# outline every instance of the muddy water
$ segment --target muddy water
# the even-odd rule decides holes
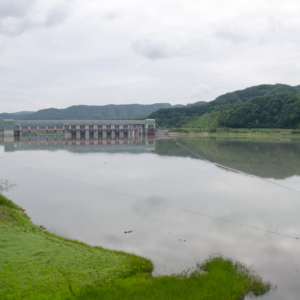
[[[265,279],[277,284],[277,288],[261,298],[266,299],[300,299],[300,240],[295,238],[300,236],[300,142],[288,140],[266,140],[207,138],[178,139],[180,146],[172,139],[122,144],[97,144],[93,142],[75,143],[55,140],[51,143],[18,142],[0,145],[0,178],[7,178],[18,186],[6,195],[25,209],[34,223],[45,226],[48,230],[68,238],[77,239],[93,245],[130,252],[150,258],[155,264],[154,274],[168,274],[192,268],[210,255],[219,254],[245,263]],[[234,169],[257,177],[252,177],[233,171]],[[129,230],[133,232],[125,234]]]

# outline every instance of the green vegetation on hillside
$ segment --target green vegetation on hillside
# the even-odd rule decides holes
[[[65,239],[50,233],[32,224],[24,211],[0,193],[0,300],[10,300],[29,299],[33,300],[78,299],[157,299],[213,299],[217,300],[242,299],[247,294],[261,295],[270,290],[270,284],[264,282],[242,265],[219,257],[212,258],[204,262],[192,275],[152,277],[149,276],[152,269],[152,263],[146,259],[121,252],[106,250],[99,247],[92,247],[77,241]]]
[[[261,127],[266,128],[297,128],[300,124],[300,94],[275,94],[271,96],[255,97],[246,102],[247,103],[233,105],[233,106],[220,112],[219,121],[219,125],[227,127],[238,128],[257,128]]]
[[[210,110],[210,112],[194,118],[182,125],[183,127],[192,128],[215,128],[219,127],[240,128],[300,128],[300,93],[298,94],[275,94],[271,96],[254,97],[246,102],[230,105],[217,106]]]
[[[28,120],[81,120],[85,119],[89,120],[96,119],[94,120],[107,119],[133,119],[141,117],[145,117],[152,112],[157,110],[161,108],[169,108],[173,106],[168,103],[156,103],[158,104],[144,105],[139,104],[121,105],[90,106],[86,105],[71,106],[65,109],[60,109],[52,108],[40,110],[36,112],[30,113],[27,112],[23,113],[22,112],[13,114],[4,113],[0,113],[0,128],[3,128],[3,119]]]
[[[159,109],[159,110],[150,114],[147,118],[155,118],[157,126],[162,127],[201,127],[206,126],[206,128],[213,127],[221,127],[223,126],[230,127],[286,127],[297,128],[300,124],[300,113],[299,88],[281,84],[275,85],[264,85],[256,86],[226,94],[218,97],[213,101],[200,105],[178,108]]]

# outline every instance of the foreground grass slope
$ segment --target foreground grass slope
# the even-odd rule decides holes
[[[32,224],[24,211],[0,193],[0,299],[6,300],[15,299],[143,299],[235,299],[242,299],[247,294],[261,295],[270,289],[270,284],[264,282],[258,277],[254,275],[242,265],[219,257],[212,258],[205,262],[190,276],[165,276],[153,278],[149,276],[152,269],[152,263],[146,259],[121,252],[105,250],[99,247],[91,247],[86,244],[61,238],[48,232],[44,232],[38,227]]]
[[[123,278],[136,275],[145,272],[149,275],[152,268],[152,263],[146,259],[121,252],[106,250],[99,247],[92,247],[80,242],[68,240],[43,231],[39,227],[32,224],[24,212],[12,202],[0,194],[0,299],[64,299],[77,294],[80,289],[89,286],[95,286],[110,282],[118,278]]]
[[[142,278],[131,278],[116,282],[114,285],[105,285],[95,289],[90,289],[85,291],[79,295],[78,299],[83,300],[101,299],[112,300],[138,300],[142,299],[153,300],[163,300],[168,299],[177,300],[202,300],[213,299],[218,300],[243,299],[245,295],[249,293],[256,296],[261,295],[270,289],[270,285],[262,282],[261,279],[253,275],[242,265],[238,263],[234,264],[232,261],[223,259],[222,257],[215,257],[205,262],[194,272],[189,276],[184,276],[180,277],[176,276],[163,276],[150,279]]]

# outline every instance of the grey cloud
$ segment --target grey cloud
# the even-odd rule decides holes
[[[145,56],[149,59],[153,60],[157,59],[166,58],[170,56],[168,52],[167,46],[164,41],[160,40],[156,40],[153,36],[146,36],[144,37],[138,38],[132,41],[130,48],[136,53]]]
[[[25,16],[32,6],[36,1],[37,0],[0,0],[0,19],[10,17],[16,17],[16,18]]]
[[[273,32],[279,31],[279,30],[283,28],[283,27],[281,23],[274,15],[270,15],[268,18],[267,25],[267,30]]]
[[[32,0],[27,2],[29,3],[27,6],[23,5],[18,6],[18,2],[22,2],[16,0],[11,3],[15,4],[10,6],[4,1],[0,2],[0,10],[2,4],[4,9],[6,7],[5,13],[0,16],[0,33],[7,36],[16,36],[21,34],[26,31],[44,27],[50,27],[55,26],[60,24],[68,17],[69,13],[69,8],[62,5],[53,7],[47,12],[45,17],[43,21],[38,20],[38,21],[32,18],[31,14],[32,4],[36,1]]]
[[[236,28],[231,28],[227,26],[221,26],[214,32],[215,36],[224,40],[229,41],[233,43],[241,43],[249,39],[246,33],[240,28],[234,27]]]
[[[176,37],[174,38],[173,36],[169,37],[167,41],[163,39],[159,39],[152,35],[147,35],[134,39],[131,43],[130,48],[137,54],[144,56],[151,60],[168,58],[195,55],[201,52],[205,48],[205,44],[203,40],[199,39],[198,37],[186,38],[183,40],[181,40]]]
[[[70,11],[69,10],[66,6],[60,6],[52,8],[48,13],[45,21],[42,25],[42,26],[49,27],[58,25],[64,22],[65,20],[68,16]]]
[[[265,21],[265,25],[261,34],[259,41],[260,44],[263,44],[268,43],[275,38],[277,34],[281,31],[285,30],[280,20],[275,16],[271,14],[271,15],[268,16]]]
[[[103,18],[107,20],[113,20],[117,19],[120,15],[120,12],[117,10],[113,9],[113,10],[108,11],[104,13]]]
[[[198,84],[194,86],[191,87],[191,86],[187,84],[182,84],[184,85],[180,85],[172,86],[172,88],[169,93],[169,95],[172,95],[172,97],[179,98],[201,98],[202,96],[209,95],[211,91],[211,89],[208,85],[202,84]]]
[[[29,20],[25,19],[23,20],[11,19],[9,20],[1,20],[0,25],[0,33],[4,35],[11,36],[19,35],[23,33],[24,31],[32,29],[34,26],[34,24]]]
[[[195,97],[199,97],[203,95],[209,94],[211,90],[209,86],[203,84],[199,84],[196,88],[191,91],[193,96]]]

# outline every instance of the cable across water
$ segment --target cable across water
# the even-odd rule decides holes
[[[250,177],[261,180],[281,187],[295,192],[300,193],[300,191],[290,188],[275,182],[264,178],[247,173],[231,168],[214,162],[210,161],[198,154],[183,146],[174,139],[175,143],[182,148],[198,157],[207,162],[215,165],[228,170],[244,175]]]
[[[169,208],[193,214],[220,221],[256,230],[281,236],[288,237],[286,238],[298,239],[298,237],[291,236],[286,234],[276,232],[249,225],[244,224],[209,215],[174,206],[172,205],[160,203],[155,201],[142,198],[134,196],[134,195],[127,194],[113,190],[100,186],[74,179],[55,174],[46,171],[31,167],[26,166],[20,163],[0,157],[1,159],[6,160],[21,166],[25,168],[34,170],[35,171],[44,173],[60,178],[70,181],[89,186],[110,192],[116,194],[134,199],[142,201]],[[208,160],[204,159],[205,160],[209,162]]]

